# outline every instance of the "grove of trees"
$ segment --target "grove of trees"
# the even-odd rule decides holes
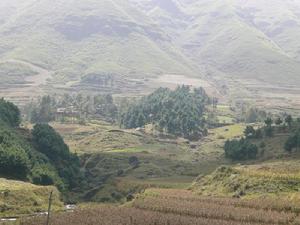
[[[205,132],[205,123],[204,114],[206,105],[208,104],[210,100],[203,88],[197,88],[192,90],[187,86],[181,86],[173,91],[167,88],[160,88],[151,94],[142,98],[140,101],[130,105],[127,110],[120,115],[120,124],[126,128],[136,128],[145,126],[147,124],[153,124],[158,127],[161,131],[190,139],[196,139],[202,136]]]
[[[226,157],[235,160],[241,160],[254,159],[258,152],[258,147],[250,140],[255,139],[270,138],[278,134],[290,134],[284,144],[284,149],[290,153],[294,151],[299,152],[300,148],[300,119],[295,119],[290,115],[286,115],[283,117],[277,117],[274,119],[270,117],[267,117],[264,122],[264,126],[260,128],[255,128],[249,124],[244,131],[245,138],[238,140],[228,140],[224,147]],[[265,143],[263,142],[260,144],[265,147]]]
[[[32,102],[25,107],[25,113],[29,121],[33,123],[48,123],[55,120],[58,109],[62,110],[62,117],[59,117],[63,120],[70,116],[70,115],[80,121],[83,121],[89,118],[100,118],[112,122],[117,120],[118,115],[118,111],[117,107],[114,102],[112,95],[109,94],[92,96],[88,95],[77,94],[73,95],[65,94],[61,96],[54,95],[52,96],[43,96],[37,100]]]

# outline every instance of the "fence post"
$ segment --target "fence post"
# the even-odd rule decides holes
[[[47,214],[47,218],[46,225],[49,225],[50,219],[51,207],[52,203],[52,199],[53,191],[50,192],[49,201]]]

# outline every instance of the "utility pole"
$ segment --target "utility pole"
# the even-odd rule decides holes
[[[48,207],[47,218],[46,225],[49,225],[50,219],[51,207],[52,203],[52,199],[53,191],[50,192],[49,201]]]

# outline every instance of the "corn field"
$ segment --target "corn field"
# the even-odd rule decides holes
[[[271,225],[295,225],[300,223],[299,211],[296,206],[286,201],[277,201],[269,199],[245,200],[226,198],[203,197],[195,195],[192,192],[179,190],[168,190],[152,189],[136,198],[132,203],[125,206],[96,206],[77,210],[73,212],[53,214],[51,221],[51,225],[258,225],[262,224]],[[44,216],[21,221],[21,225],[37,225],[44,224],[45,219]]]

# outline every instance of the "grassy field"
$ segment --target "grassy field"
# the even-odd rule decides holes
[[[47,211],[48,205],[48,200],[50,192],[54,190],[53,199],[53,207],[54,211],[63,209],[63,204],[60,199],[60,195],[56,188],[52,187],[45,187],[33,185],[32,184],[19,181],[13,181],[0,178],[0,218],[5,217],[25,215]]]
[[[299,193],[300,187],[299,160],[293,160],[291,159],[283,161],[272,161],[251,165],[239,165],[232,167],[220,167],[213,173],[207,176],[197,178],[191,189],[202,195],[209,195],[233,197],[243,197],[248,198],[265,197],[267,196],[275,199],[280,197],[292,200],[299,201],[300,196]]]
[[[56,123],[52,124],[56,130],[62,134],[72,151],[76,152],[81,156],[82,166],[86,174],[88,184],[86,189],[80,194],[79,199],[83,199],[87,201],[107,201],[111,202],[126,201],[127,196],[141,191],[149,187],[163,187],[161,188],[187,187],[200,174],[206,175],[212,172],[218,167],[223,164],[228,164],[232,163],[224,158],[223,145],[226,139],[241,136],[245,125],[239,124],[229,126],[210,130],[210,135],[199,142],[191,142],[181,139],[164,139],[146,132],[131,130],[123,130],[105,123],[99,122],[92,122],[86,125],[68,124],[62,124]],[[135,158],[137,162],[130,162],[131,158]]]

